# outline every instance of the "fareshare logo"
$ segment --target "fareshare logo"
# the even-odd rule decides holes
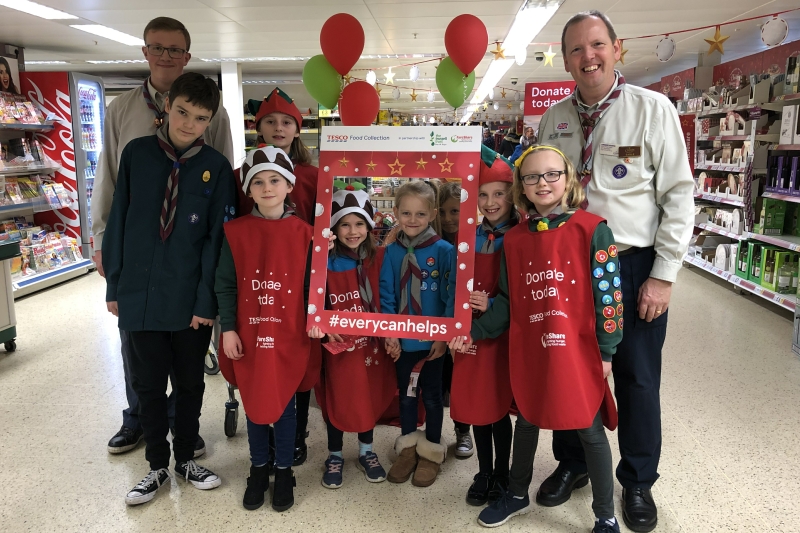
[[[473,137],[471,136],[462,136],[454,135],[450,137],[450,141],[453,143],[468,143],[472,142]]]
[[[552,333],[546,333],[542,335],[541,341],[543,348],[556,347],[566,347],[566,337],[564,334]]]

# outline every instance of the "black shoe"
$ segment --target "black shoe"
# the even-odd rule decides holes
[[[259,508],[264,504],[265,498],[265,493],[269,488],[269,465],[264,465],[259,467],[251,466],[250,471],[250,475],[247,479],[247,487],[243,499],[243,505],[246,510],[255,510]]]
[[[650,488],[641,488],[627,489],[623,488],[622,502],[623,512],[623,519],[627,527],[631,530],[638,533],[647,533],[654,530],[657,524],[657,508],[652,496]]]
[[[305,434],[300,434],[296,436],[294,453],[293,460],[293,466],[300,466],[306,461],[307,457],[307,446],[305,442],[306,437],[310,434],[306,431]]]
[[[487,503],[489,493],[491,486],[491,475],[489,474],[479,473],[474,476],[474,480],[467,493],[466,502],[471,505],[476,506],[482,506]]]
[[[275,480],[273,486],[273,492],[272,507],[275,511],[282,512],[292,507],[294,503],[293,488],[297,484],[291,468],[275,468]]]
[[[508,476],[500,476],[492,475],[491,488],[488,495],[488,500],[490,504],[502,499],[504,493],[508,490],[509,480]]]
[[[151,501],[155,496],[157,491],[164,485],[168,485],[171,477],[167,469],[163,468],[157,470],[153,470],[127,494],[125,500],[127,505],[131,506],[138,505]]]
[[[577,474],[571,471],[559,464],[556,470],[542,483],[536,496],[536,502],[540,505],[550,507],[561,505],[570,499],[573,490],[586,486],[589,482],[588,473]]]
[[[143,437],[143,429],[134,430],[123,426],[110,440],[107,446],[108,452],[112,454],[120,454],[131,450],[137,446]]]
[[[198,437],[195,446],[193,458],[196,459],[200,457],[206,453],[205,443],[202,437],[198,435]],[[174,441],[175,435],[175,431],[174,427],[170,427],[170,433]]]

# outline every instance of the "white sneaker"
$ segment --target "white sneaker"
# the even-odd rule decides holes
[[[168,483],[171,477],[167,469],[162,468],[157,470],[151,470],[149,474],[141,481],[126,495],[125,500],[126,504],[131,506],[143,504],[152,500],[155,496],[157,491],[163,486]]]
[[[218,476],[211,471],[199,465],[193,460],[192,460],[175,465],[175,472],[186,481],[191,483],[195,487],[202,490],[209,490],[220,486],[221,480]]]
[[[474,452],[473,442],[471,436],[471,434],[469,430],[464,433],[459,432],[456,428],[455,432],[456,438],[455,456],[461,458],[467,458],[472,456]]]

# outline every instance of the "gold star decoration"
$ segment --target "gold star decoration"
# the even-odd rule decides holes
[[[349,160],[346,159],[346,156],[342,156],[344,157],[340,160],[337,161],[339,162],[341,167],[347,167]]]
[[[505,50],[500,47],[500,42],[496,42],[496,48],[497,49],[489,51],[494,55],[494,60],[505,59],[505,55],[504,54]]]
[[[351,82],[352,77],[348,74],[343,77],[346,85],[350,84]]]
[[[724,49],[723,44],[730,36],[721,36],[720,26],[716,26],[715,34],[713,39],[704,39],[710,46],[707,55],[711,55],[715,49],[719,51],[722,56],[724,53]]]
[[[502,88],[501,91],[501,96],[502,98],[506,98],[506,92],[504,88]]]
[[[393,80],[395,73],[391,71],[391,66],[386,74],[385,72],[385,84],[389,85],[393,85],[394,83],[394,78]]]
[[[508,110],[512,109],[512,103],[508,102],[510,103],[507,103],[507,109],[510,109]]]
[[[441,172],[444,173],[451,173],[452,171],[451,169],[453,165],[453,163],[449,162],[449,157],[446,157],[445,161],[443,163],[439,163],[441,167]]]
[[[428,162],[423,160],[425,159],[423,157],[421,154],[420,160],[414,162],[417,164],[417,168],[418,170],[421,169],[425,170],[425,166]]]
[[[621,52],[620,55],[620,59],[617,61],[625,65],[625,54],[629,51],[623,48],[623,40],[620,39],[620,48]]]
[[[389,175],[402,175],[402,170],[404,166],[407,166],[405,164],[401,164],[398,157],[396,157],[395,163],[387,165],[389,166],[391,170],[391,174]]]
[[[415,89],[412,89],[411,97],[411,101],[416,101],[418,95],[416,94]]]
[[[550,45],[548,51],[549,52],[544,52],[545,59],[544,66],[547,66],[548,64],[552,67],[554,67],[553,62],[553,58],[554,58],[556,54],[552,50],[552,45]]]
[[[375,87],[375,89],[380,99],[381,95],[381,90],[378,84],[376,84]]]
[[[501,115],[501,121],[505,121],[505,115]]]
[[[370,172],[372,172],[374,171],[377,164],[375,164],[371,159],[370,163],[368,163],[365,165],[369,168]]]

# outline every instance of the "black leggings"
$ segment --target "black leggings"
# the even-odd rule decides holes
[[[296,416],[297,420],[296,433],[296,440],[305,440],[306,436],[309,416],[310,401],[311,395],[311,390],[304,392],[297,392],[295,396],[296,402]]]
[[[474,425],[473,430],[479,465],[479,473],[493,475],[500,477],[508,477],[512,442],[512,425],[510,417],[507,413],[505,416],[495,423],[481,426]],[[494,455],[493,451],[492,440],[494,440]]]
[[[327,426],[328,446],[329,452],[341,452],[343,448],[343,440],[344,432],[335,427],[330,421],[325,422]],[[371,429],[365,432],[358,433],[358,441],[364,444],[372,444],[374,430]]]

